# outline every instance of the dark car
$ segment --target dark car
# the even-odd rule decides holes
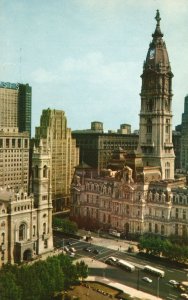
[[[92,248],[86,247],[84,247],[83,250],[88,252],[92,252]]]
[[[95,254],[99,254],[101,251],[98,249],[94,249],[93,252]]]

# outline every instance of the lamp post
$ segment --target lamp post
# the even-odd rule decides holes
[[[140,274],[140,270],[138,268],[137,279],[137,290],[139,290],[139,284]]]
[[[159,281],[160,277],[157,277],[157,298],[159,298]]]

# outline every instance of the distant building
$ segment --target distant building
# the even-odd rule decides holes
[[[27,84],[14,83],[4,82],[0,82],[0,129],[6,127],[11,128],[17,127],[19,132],[25,132],[25,131],[29,132],[29,137],[31,137],[31,107],[32,101],[31,103],[32,92],[31,87]]]
[[[185,171],[186,173],[188,170],[188,94],[185,98],[184,103],[184,112],[182,115],[181,132],[181,169]]]
[[[89,165],[93,168],[100,170],[107,167],[109,161],[114,150],[118,150],[120,146],[124,150],[130,151],[131,150],[136,150],[138,145],[138,134],[131,134],[131,126],[127,124],[122,124],[118,132],[114,132],[108,131],[108,133],[103,133],[103,123],[99,122],[91,122],[91,129],[81,130],[77,130],[72,132],[72,137],[76,140],[76,144],[80,149],[80,161],[83,161]]]
[[[177,169],[177,171],[181,169],[181,131],[177,130],[177,126],[176,125],[176,130],[173,130],[172,134],[172,138],[174,150],[175,156],[175,172]]]
[[[39,141],[42,140],[43,145],[47,151],[50,148],[51,158],[50,164],[51,170],[52,199],[54,212],[63,210],[64,208],[69,207],[70,197],[70,185],[72,181],[75,166],[79,164],[79,150],[76,146],[76,141],[71,135],[71,129],[67,128],[67,119],[64,111],[51,109],[47,109],[42,111],[40,122],[40,126],[36,127],[35,136],[35,145],[39,145]]]
[[[28,170],[29,164],[29,132],[18,132],[18,128],[14,127],[15,128],[8,128],[0,129],[0,187],[8,187],[17,190],[21,188],[26,192],[28,191],[28,174],[29,168]]]
[[[28,195],[22,188],[16,191],[8,187],[2,188],[0,190],[0,230],[1,228],[0,237],[0,267],[5,264],[8,263],[14,264],[33,259],[40,255],[53,250],[52,223],[52,211],[51,188],[49,179],[50,171],[50,155],[46,151],[45,153],[40,144],[40,149],[35,149],[33,155],[33,194]]]

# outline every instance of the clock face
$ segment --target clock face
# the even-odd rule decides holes
[[[155,53],[155,49],[150,49],[149,58],[152,59],[154,58]]]

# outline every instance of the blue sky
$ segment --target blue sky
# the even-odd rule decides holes
[[[29,83],[32,87],[33,92],[32,101],[32,121],[33,135],[35,126],[39,125],[42,109],[50,108],[61,109],[65,111],[68,121],[68,125],[72,130],[90,128],[91,121],[100,121],[104,123],[104,129],[117,130],[122,123],[130,123],[133,130],[139,128],[140,97],[142,68],[156,23],[155,19],[156,9],[160,9],[161,19],[161,27],[167,47],[172,69],[174,75],[173,82],[173,127],[181,122],[181,117],[184,107],[184,98],[188,92],[188,41],[187,37],[188,27],[188,0],[69,0],[0,0],[0,26],[1,30],[0,47],[0,81]]]

